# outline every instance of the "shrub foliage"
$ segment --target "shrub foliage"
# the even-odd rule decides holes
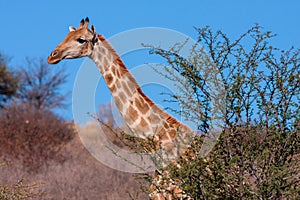
[[[195,29],[198,33],[198,40],[191,50],[189,57],[179,55],[185,44],[178,44],[168,50],[152,46],[151,53],[159,55],[166,59],[168,65],[160,65],[154,67],[163,67],[165,77],[176,81],[181,91],[177,94],[170,94],[169,100],[179,102],[183,107],[181,111],[172,110],[195,122],[203,133],[210,134],[214,109],[211,102],[215,96],[211,94],[212,90],[207,82],[208,78],[218,75],[224,88],[222,95],[224,108],[221,113],[222,124],[220,138],[210,153],[205,157],[200,157],[195,160],[178,160],[182,167],[181,169],[171,166],[166,169],[176,181],[179,177],[182,188],[195,199],[296,199],[300,197],[299,182],[300,172],[299,168],[300,148],[300,59],[299,55],[300,49],[291,48],[287,50],[281,50],[270,45],[270,39],[276,36],[269,32],[264,32],[260,26],[256,25],[233,41],[221,31],[214,32],[208,27]],[[195,152],[199,152],[202,143],[200,142],[192,146]]]

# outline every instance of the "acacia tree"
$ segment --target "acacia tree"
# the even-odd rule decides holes
[[[65,102],[66,94],[62,94],[60,89],[62,85],[66,82],[67,76],[63,70],[56,67],[50,66],[45,59],[41,58],[42,59],[26,59],[26,64],[18,71],[18,75],[20,82],[20,87],[15,98],[19,101],[23,103],[27,103],[37,109],[51,109],[59,107],[62,108],[66,106]]]
[[[198,33],[198,40],[191,50],[189,57],[181,57],[180,52],[185,44],[179,44],[168,50],[157,47],[152,47],[151,53],[159,55],[166,59],[168,65],[161,65],[166,72],[165,77],[177,81],[178,87],[182,90],[177,94],[171,94],[168,100],[179,102],[183,107],[180,113],[183,117],[196,122],[202,132],[208,134],[214,110],[212,106],[213,96],[206,80],[217,73],[224,87],[223,100],[224,109],[221,113],[223,121],[221,135],[213,149],[206,157],[193,160],[178,160],[183,167],[179,169],[173,166],[169,166],[170,175],[177,180],[179,176],[182,188],[189,194],[196,199],[279,199],[283,198],[298,199],[300,195],[299,169],[300,143],[300,49],[292,48],[286,51],[272,47],[269,42],[270,38],[275,37],[269,32],[264,32],[260,26],[256,25],[233,41],[221,31],[214,32],[208,27],[195,29]],[[202,142],[196,143],[191,147],[198,153]],[[212,63],[215,70],[211,70]]]

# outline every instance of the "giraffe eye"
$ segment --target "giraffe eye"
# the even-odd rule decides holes
[[[85,43],[87,41],[85,39],[79,38],[78,37],[77,42],[79,42],[81,44]]]

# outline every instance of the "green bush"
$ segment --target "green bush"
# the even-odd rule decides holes
[[[215,146],[207,156],[188,160],[179,158],[181,168],[171,165],[161,171],[168,171],[173,180],[179,180],[179,184],[188,194],[196,199],[300,199],[300,170],[299,166],[300,150],[300,66],[300,49],[292,48],[286,51],[272,47],[269,43],[270,39],[274,37],[270,32],[264,32],[260,26],[256,25],[233,41],[221,31],[212,31],[209,27],[201,28],[196,28],[198,35],[197,43],[191,50],[189,57],[182,57],[180,54],[185,44],[178,44],[168,50],[157,47],[152,47],[151,53],[159,55],[166,59],[168,65],[158,65],[167,73],[161,73],[167,78],[177,80],[177,85],[180,90],[179,94],[170,94],[169,101],[177,101],[183,106],[182,110],[178,111],[174,110],[190,121],[194,121],[203,134],[210,135],[210,127],[214,116],[212,102],[216,96],[212,95],[213,89],[207,84],[207,80],[218,76],[224,88],[222,95],[224,108],[220,113],[221,124],[220,129],[221,134]],[[203,140],[194,143],[191,148],[194,152],[199,153]]]

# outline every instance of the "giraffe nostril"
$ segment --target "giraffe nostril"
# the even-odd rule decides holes
[[[59,56],[58,55],[58,51],[56,50],[52,52],[51,55],[53,57]]]

